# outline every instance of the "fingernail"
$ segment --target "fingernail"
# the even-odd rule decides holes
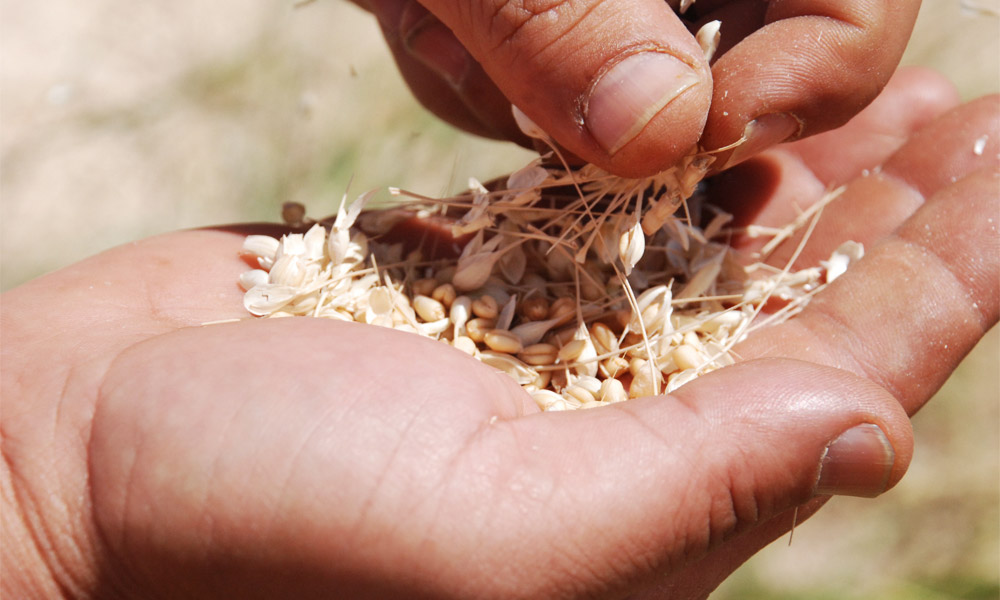
[[[654,116],[685,91],[701,81],[694,70],[676,57],[661,52],[643,52],[628,56],[607,70],[593,86],[584,109],[586,126],[594,138],[604,150],[613,155],[636,137]]]
[[[878,426],[873,424],[862,424],[849,429],[834,440],[827,448],[821,460],[820,473],[815,491],[816,495],[840,495],[866,497],[875,497],[885,491],[895,459],[895,452],[889,440]]]
[[[773,146],[783,142],[795,136],[800,130],[802,125],[798,119],[787,113],[772,113],[758,117],[746,125],[742,138],[745,141],[734,149],[726,165],[727,168],[735,165]]]
[[[465,48],[454,35],[451,30],[429,12],[411,20],[408,14],[403,17],[402,33],[404,45],[409,53],[444,79],[454,88],[458,88],[462,85],[469,67],[470,56]]]

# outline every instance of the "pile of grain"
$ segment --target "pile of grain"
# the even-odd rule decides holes
[[[589,166],[579,170],[546,166],[536,160],[489,189],[473,180],[468,193],[443,200],[416,198],[396,209],[362,212],[372,193],[342,205],[332,222],[281,237],[249,236],[243,247],[261,266],[242,275],[246,309],[256,316],[332,318],[392,328],[439,340],[512,376],[544,410],[590,408],[635,397],[667,393],[698,376],[732,363],[731,348],[755,327],[794,314],[823,286],[863,253],[857,244],[847,243],[824,265],[795,271],[742,260],[728,244],[731,216],[706,203],[696,192],[712,157],[694,154],[669,171],[648,179],[621,179]],[[773,230],[766,252],[801,228],[813,225],[824,204],[820,202],[785,229]],[[446,225],[449,236],[415,235],[423,222],[425,234]],[[762,311],[768,300],[780,300],[780,309]],[[443,258],[451,244],[459,251]]]

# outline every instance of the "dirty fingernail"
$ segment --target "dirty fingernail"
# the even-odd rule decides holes
[[[604,150],[613,155],[637,136],[653,117],[684,92],[701,81],[696,72],[682,61],[668,54],[657,52],[643,52],[628,56],[613,66],[599,78],[592,88],[584,109],[586,126],[594,138]]]
[[[772,113],[758,117],[746,125],[742,138],[744,141],[734,149],[726,165],[727,168],[735,165],[773,146],[788,140],[799,133],[802,125],[798,119],[788,113]]]
[[[451,30],[432,15],[428,13],[414,23],[407,23],[404,15],[403,42],[408,52],[447,81],[454,88],[460,88],[468,71],[471,58],[466,49],[454,35]]]
[[[874,497],[884,492],[888,484],[895,458],[895,452],[889,440],[878,426],[873,424],[862,424],[849,429],[834,440],[827,448],[821,460],[821,469],[815,491],[816,495],[840,495],[866,497]]]

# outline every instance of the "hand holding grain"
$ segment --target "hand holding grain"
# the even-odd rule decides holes
[[[223,231],[188,231],[152,238],[108,252],[3,294],[3,591],[5,596],[313,598],[317,597],[576,597],[648,592],[675,598],[702,598],[749,556],[819,505],[824,494],[878,495],[903,476],[913,444],[906,414],[918,408],[998,317],[998,114],[996,97],[952,109],[954,94],[937,78],[911,71],[844,129],[764,153],[715,184],[741,190],[755,221],[782,223],[792,206],[817,200],[828,185],[849,185],[827,212],[807,251],[823,257],[845,234],[865,243],[870,252],[795,319],[759,333],[738,349],[745,362],[704,376],[667,397],[639,399],[589,411],[542,414],[513,381],[440,343],[382,328],[301,318],[199,326],[206,321],[243,317],[242,292],[232,283],[247,266],[237,257],[243,236]]]
[[[729,161],[732,165],[777,143],[840,127],[871,101],[888,81],[906,46],[920,3],[916,0],[830,2],[822,0],[752,2],[725,0],[672,1],[655,0],[544,2],[477,2],[438,0],[354,0],[375,13],[402,74],[419,100],[439,117],[471,132],[492,137],[524,141],[511,116],[510,103],[515,104],[567,149],[589,162],[623,176],[647,176],[669,167],[699,141],[706,150],[724,147],[746,136],[747,142]],[[719,45],[711,64],[693,34],[717,19],[721,24]]]

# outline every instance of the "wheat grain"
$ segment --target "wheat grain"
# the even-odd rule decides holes
[[[643,180],[615,178],[590,165],[574,170],[545,166],[538,160],[511,174],[506,181],[484,185],[472,179],[468,193],[440,201],[393,189],[393,195],[414,197],[415,202],[385,211],[363,212],[371,192],[340,206],[335,217],[317,224],[298,209],[285,211],[298,225],[311,224],[310,230],[281,237],[247,236],[242,248],[260,267],[240,275],[245,307],[252,315],[272,317],[309,316],[353,321],[405,331],[442,341],[513,377],[545,411],[598,407],[636,397],[667,393],[701,375],[736,362],[729,351],[754,328],[794,316],[815,293],[864,255],[860,244],[846,243],[818,266],[795,271],[758,262],[743,265],[725,242],[732,216],[706,204],[694,191],[713,160],[709,155],[691,154],[671,170]],[[441,259],[423,248],[406,248],[391,234],[400,223],[454,214],[453,234],[470,236],[456,259]],[[799,231],[808,232],[837,190],[781,228],[745,227],[744,234],[770,236],[758,261]],[[761,311],[771,297],[787,303],[768,315]],[[520,114],[518,120],[544,142],[547,138]]]

